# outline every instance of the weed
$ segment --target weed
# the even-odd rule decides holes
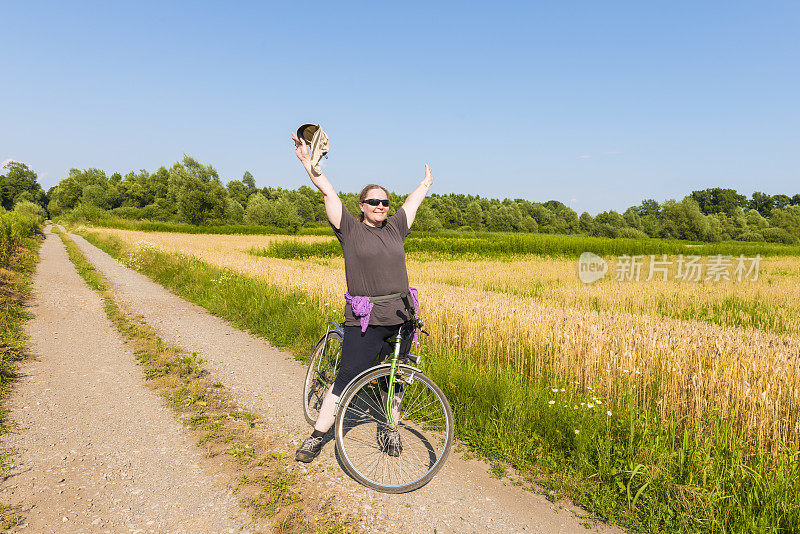
[[[22,323],[31,317],[25,308],[25,304],[30,294],[30,282],[37,262],[41,239],[28,236],[39,228],[36,224],[29,225],[27,219],[12,213],[5,213],[0,216],[0,401],[4,401],[7,390],[16,375],[16,362],[27,356],[27,340],[22,328]],[[10,529],[23,523],[24,519],[14,507],[0,504],[0,524],[3,529]],[[12,462],[13,449],[0,450],[0,471],[5,477]],[[0,409],[0,436],[14,430],[15,424],[6,419],[6,409]]]
[[[507,467],[500,462],[496,461],[490,463],[490,473],[493,478],[502,479],[508,475],[508,471]]]

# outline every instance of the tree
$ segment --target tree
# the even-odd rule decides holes
[[[256,187],[253,175],[249,171],[245,171],[243,175],[242,182],[248,189],[248,194],[252,194],[256,191]]]
[[[747,199],[744,195],[738,194],[734,189],[712,188],[692,192],[691,198],[697,202],[702,213],[706,215],[713,213],[725,213],[729,216],[733,215],[737,208],[742,208],[747,206]]]
[[[581,232],[587,235],[591,235],[594,227],[594,220],[588,212],[582,212],[579,218],[579,228]]]
[[[109,209],[109,205],[107,197],[107,192],[105,188],[98,184],[84,185],[81,198],[81,202],[90,205],[98,207],[102,209]]]
[[[178,214],[183,221],[197,225],[220,222],[224,219],[226,197],[224,188],[219,181],[203,182],[194,177],[180,193],[178,201]]]
[[[579,232],[578,215],[573,209],[567,207],[558,214],[561,223],[559,226],[566,233],[573,234]]]
[[[56,216],[73,209],[79,204],[83,195],[84,187],[92,185],[97,185],[105,189],[107,188],[108,180],[104,172],[95,168],[80,170],[72,168],[69,172],[68,176],[60,181],[58,185],[51,190],[49,197],[48,210],[52,216]]]
[[[517,205],[513,202],[507,205],[495,206],[486,213],[486,228],[491,231],[510,232],[522,230],[527,231],[523,223],[523,214]]]
[[[250,192],[243,182],[238,180],[231,180],[227,185],[227,189],[229,197],[234,200],[238,202],[242,205],[246,205]]]
[[[642,230],[642,218],[634,208],[628,208],[623,214],[623,219],[626,225],[631,228],[638,230]]]
[[[149,204],[154,203],[156,199],[163,198],[167,196],[169,176],[169,172],[165,167],[161,166],[155,173],[148,175],[144,181],[145,192],[146,190],[145,196]]]
[[[796,205],[792,205],[782,209],[773,209],[770,222],[772,226],[784,229],[791,235],[800,238],[800,206]]]
[[[712,231],[719,235],[720,240],[731,240],[737,233],[736,226],[732,218],[727,215],[723,212],[719,212],[708,215],[709,222],[712,228]]]
[[[255,224],[262,225],[266,224],[269,207],[267,199],[262,193],[259,192],[254,194],[249,198],[245,212],[244,221],[249,224]]]
[[[775,208],[781,209],[791,205],[791,198],[787,195],[783,194],[779,194],[772,197],[773,203]]]
[[[46,195],[37,181],[37,174],[24,163],[13,161],[9,161],[2,169],[3,174],[0,174],[0,203],[4,209],[11,210],[14,206],[20,196],[27,193],[25,198],[44,207]]]
[[[765,217],[759,212],[756,210],[752,209],[747,211],[746,216],[747,225],[750,229],[759,230],[769,227],[769,223]]]
[[[529,215],[536,220],[538,227],[538,231],[541,233],[553,233],[553,228],[556,216],[543,205],[539,203],[531,203]],[[487,227],[489,226],[487,220]]]
[[[711,225],[707,217],[700,211],[698,203],[688,196],[681,201],[669,200],[664,203],[661,214],[661,228],[660,233],[662,238],[669,238],[702,241],[714,241],[719,240],[719,236],[714,236]]]
[[[625,225],[625,221],[622,215],[613,210],[603,212],[597,215],[594,220],[595,224],[606,224],[612,227],[619,229],[623,228]]]
[[[761,192],[754,192],[752,196],[752,200],[748,203],[748,207],[759,212],[763,217],[767,217],[775,206],[774,200],[772,196]]]
[[[121,182],[117,186],[122,198],[121,206],[142,207],[152,202],[154,198],[148,199],[146,184],[147,179],[149,175],[143,170],[141,175],[130,171]]]
[[[442,229],[442,224],[437,215],[426,202],[423,202],[417,210],[413,224],[415,229],[426,231],[438,231]]]
[[[661,207],[659,203],[652,199],[643,200],[640,206],[634,208],[641,217],[651,216],[657,218],[660,214]]]
[[[211,165],[204,166],[189,156],[184,156],[182,161],[173,165],[168,172],[169,176],[167,180],[167,199],[176,206],[179,219],[192,224],[207,224],[224,221],[227,194],[226,190],[219,180],[217,172]]]
[[[484,220],[483,211],[479,203],[475,201],[471,201],[466,207],[466,212],[464,218],[464,222],[474,230],[479,231],[484,228]]]
[[[236,200],[232,198],[226,199],[225,215],[225,219],[230,223],[239,224],[243,222],[245,211],[244,207]]]

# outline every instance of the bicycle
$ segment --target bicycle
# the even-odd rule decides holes
[[[421,319],[416,317],[407,297],[403,297],[410,318],[401,326],[397,336],[389,341],[394,344],[394,351],[387,359],[357,376],[344,389],[338,403],[334,431],[337,452],[346,471],[363,485],[384,493],[402,493],[415,490],[427,484],[442,467],[451,450],[454,433],[453,415],[449,403],[440,388],[418,368],[422,356],[411,354],[401,354],[401,341],[418,330],[427,335]],[[304,410],[307,421],[313,425],[325,394],[334,382],[341,355],[342,324],[332,322],[313,350],[304,388]],[[392,434],[400,439],[390,444]]]

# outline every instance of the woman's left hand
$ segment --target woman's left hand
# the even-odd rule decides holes
[[[433,183],[433,178],[430,167],[426,164],[425,167],[426,170],[425,177],[422,182],[425,186],[430,187]]]

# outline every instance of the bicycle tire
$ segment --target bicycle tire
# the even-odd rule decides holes
[[[347,472],[360,483],[375,490],[387,493],[403,493],[415,490],[427,484],[442,467],[451,450],[454,432],[453,416],[449,403],[439,387],[429,378],[416,369],[406,365],[398,365],[396,370],[398,383],[402,384],[399,418],[396,429],[401,438],[402,450],[398,455],[390,455],[386,445],[381,445],[379,437],[388,426],[385,401],[379,397],[381,385],[387,380],[391,371],[389,367],[381,367],[367,373],[345,391],[341,399],[335,425],[336,450]]]
[[[328,390],[335,380],[338,372],[341,355],[342,334],[334,329],[325,334],[316,345],[311,355],[303,392],[303,410],[306,421],[313,426],[316,422],[323,399]]]

